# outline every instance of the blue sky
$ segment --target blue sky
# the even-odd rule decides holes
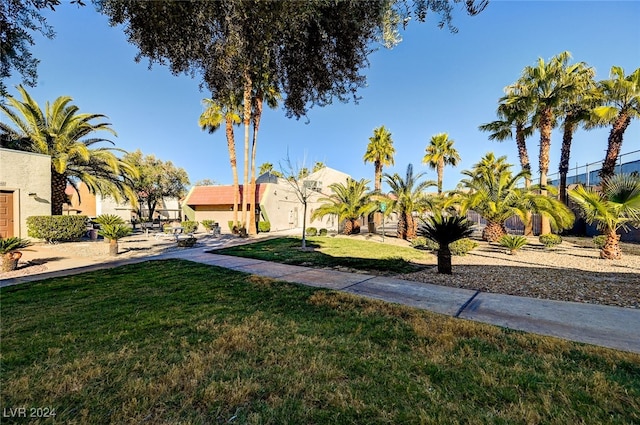
[[[630,1],[492,1],[481,15],[469,17],[458,9],[454,23],[460,30],[457,34],[438,29],[435,16],[424,23],[411,22],[407,30],[402,32],[403,41],[391,51],[382,47],[370,56],[370,67],[365,71],[369,86],[360,90],[360,103],[336,104],[310,110],[306,120],[287,119],[282,109],[265,111],[260,131],[257,164],[270,161],[277,168],[289,152],[290,159],[310,166],[317,160],[358,178],[373,179],[373,164],[363,164],[362,158],[374,128],[384,124],[391,132],[396,150],[395,165],[383,171],[404,173],[408,163],[414,163],[414,170],[427,172],[427,178],[436,179],[436,172],[421,163],[425,148],[433,135],[446,131],[463,159],[457,168],[445,168],[444,189],[453,189],[461,178],[460,171],[469,168],[488,151],[507,156],[511,163],[519,164],[514,141],[492,142],[476,127],[494,119],[498,100],[503,94],[503,88],[518,79],[524,66],[533,65],[540,56],[546,60],[565,50],[572,52],[573,62],[583,61],[596,68],[596,79],[607,78],[612,65],[622,66],[628,74],[640,66],[640,2]],[[186,169],[192,182],[206,178],[228,185],[232,180],[223,130],[211,135],[200,130],[196,122],[202,110],[201,100],[210,95],[198,89],[199,81],[185,76],[174,77],[165,67],[154,65],[150,71],[147,60],[135,63],[136,47],[128,43],[121,28],[108,27],[106,18],[95,11],[91,4],[81,8],[64,3],[53,13],[44,13],[58,35],[52,41],[39,37],[31,52],[40,60],[38,86],[28,90],[42,107],[59,96],[70,95],[83,112],[106,114],[118,134],[113,140],[117,147],[130,151],[138,149]],[[570,166],[603,160],[609,132],[609,128],[592,131],[577,130]],[[640,149],[640,122],[634,121],[626,131],[623,153]],[[552,139],[550,174],[557,171],[562,134],[556,131]],[[527,141],[533,169],[538,170],[538,134]],[[242,128],[237,128],[236,136],[240,168],[242,161]],[[11,92],[19,80],[14,78],[7,82]]]

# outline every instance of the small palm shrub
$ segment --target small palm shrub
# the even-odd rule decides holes
[[[17,250],[30,246],[32,244],[29,240],[16,237],[12,237],[8,238],[0,238],[0,250],[1,266],[0,270],[3,272],[7,272],[16,270],[18,262],[22,255],[23,254]]]
[[[601,250],[605,245],[606,244],[607,236],[605,235],[598,235],[593,237],[593,242],[596,247],[597,248]]]
[[[116,256],[118,252],[118,240],[132,233],[132,229],[124,224],[103,224],[98,232],[98,234],[109,240],[110,245],[109,250],[111,256]]]
[[[181,227],[183,227],[183,232],[186,233],[193,233],[197,230],[199,223],[198,221],[184,221],[181,223]]]
[[[305,232],[307,236],[316,236],[318,231],[317,232],[317,228],[313,227],[308,227]]]
[[[553,248],[553,247],[562,243],[562,239],[559,235],[555,234],[547,234],[543,235],[539,235],[539,242],[543,244],[546,248]]]
[[[510,255],[515,255],[519,249],[526,245],[528,241],[526,237],[518,235],[504,235],[499,241],[500,244],[508,249]]]
[[[318,235],[321,236],[326,236],[328,234],[328,230],[325,228],[321,228],[320,230],[319,228]]]
[[[259,222],[258,223],[258,228],[259,232],[269,232],[271,227],[269,221],[261,221]]]
[[[451,254],[455,256],[463,256],[472,250],[478,247],[478,243],[468,238],[463,238],[454,242],[449,245],[449,249],[451,250]]]
[[[124,225],[125,223],[123,219],[120,216],[112,214],[103,214],[98,216],[95,220],[95,222],[102,226],[105,225]]]
[[[438,245],[437,265],[438,273],[448,274],[452,274],[451,254],[450,245],[454,242],[467,237],[471,235],[473,231],[472,228],[473,224],[467,221],[465,217],[453,216],[445,216],[441,214],[436,215],[428,218],[418,230],[418,234],[437,243]]]
[[[217,222],[214,220],[202,220],[201,224],[204,226],[207,231],[211,231]]]

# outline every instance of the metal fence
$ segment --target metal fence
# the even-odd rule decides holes
[[[600,178],[598,174],[602,166],[603,161],[599,161],[579,166],[578,164],[573,168],[571,168],[567,174],[567,184],[581,184],[585,186],[592,186],[600,184]],[[640,172],[640,149],[622,154],[618,158],[618,164],[615,171],[619,174],[624,173]],[[550,185],[559,186],[559,173],[553,173],[548,176],[548,182]]]

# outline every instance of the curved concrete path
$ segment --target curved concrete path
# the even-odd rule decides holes
[[[260,260],[208,253],[205,249],[198,248],[181,251],[175,251],[151,257],[126,260],[4,280],[0,283],[0,287],[53,277],[63,276],[139,262],[164,259],[181,259],[230,269],[290,282],[342,291],[371,298],[402,304],[456,317],[559,338],[632,352],[640,353],[640,309],[634,309],[570,302],[555,301],[481,292],[358,273],[351,273],[288,265]]]

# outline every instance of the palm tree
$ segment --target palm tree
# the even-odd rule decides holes
[[[377,194],[381,194],[381,189],[383,170],[384,166],[394,165],[394,158],[395,150],[390,132],[383,126],[374,129],[374,135],[369,138],[369,143],[363,159],[365,164],[369,162],[374,163],[374,190]],[[381,213],[373,213],[373,220],[376,226],[381,223]]]
[[[594,109],[594,113],[598,122],[602,125],[611,125],[612,128],[609,135],[606,156],[599,175],[603,180],[610,177],[614,174],[615,166],[622,146],[624,133],[632,119],[640,119],[640,68],[636,69],[633,73],[625,77],[623,67],[613,66],[610,72],[610,79],[598,83],[600,96],[604,105]]]
[[[438,273],[452,274],[451,252],[449,246],[450,242],[451,243],[469,236],[473,233],[472,223],[468,222],[465,217],[455,216],[448,216],[441,214],[436,214],[433,216],[429,217],[419,229],[418,234],[438,243],[437,265]]]
[[[370,181],[363,179],[358,181],[348,178],[346,184],[340,183],[335,183],[328,186],[333,193],[329,198],[320,198],[319,201],[324,203],[316,210],[312,216],[312,220],[316,218],[321,218],[329,214],[337,215],[339,221],[346,220],[343,233],[347,235],[360,233],[360,228],[357,220],[362,216],[371,213],[377,208],[377,204],[370,199],[370,193],[367,185]]]
[[[116,148],[92,147],[98,143],[105,142],[113,144],[110,140],[93,136],[95,132],[103,131],[116,135],[109,123],[102,122],[92,123],[95,120],[107,117],[101,114],[78,113],[79,108],[71,103],[73,98],[66,96],[59,97],[51,104],[47,103],[44,112],[22,86],[17,86],[23,101],[11,97],[7,97],[7,104],[0,104],[0,109],[16,127],[11,127],[7,122],[0,122],[0,139],[6,142],[15,149],[47,155],[51,156],[51,215],[61,215],[63,206],[67,201],[65,190],[68,184],[77,189],[77,181],[85,182],[91,193],[97,192],[114,197],[118,201],[128,199],[135,203],[136,197],[127,181],[137,175],[137,170],[125,161],[115,156],[114,152],[125,152]]]
[[[238,225],[238,206],[240,199],[236,151],[233,126],[240,124],[239,105],[234,97],[230,97],[225,103],[219,103],[211,99],[203,99],[203,104],[206,110],[200,115],[198,123],[203,130],[207,130],[210,134],[219,129],[223,122],[225,123],[226,137],[229,156],[233,179],[234,194],[233,217],[234,225]]]
[[[437,170],[437,181],[438,195],[442,195],[442,188],[444,168],[445,165],[449,165],[456,166],[460,160],[460,156],[455,148],[453,148],[454,140],[450,139],[449,138],[447,133],[441,133],[431,137],[430,143],[426,148],[426,153],[423,158],[422,162],[429,165],[433,169]]]
[[[597,223],[598,228],[606,235],[606,241],[600,252],[600,257],[604,259],[620,259],[622,254],[619,244],[620,235],[618,233],[619,228],[626,230],[630,226],[640,226],[640,177],[632,174],[619,174],[608,178],[602,181],[601,190],[587,189],[581,186],[569,191],[569,195],[579,208],[583,216],[588,223]]]
[[[391,189],[390,195],[386,200],[388,206],[386,210],[398,213],[398,228],[397,233],[399,238],[404,239],[413,239],[416,235],[416,224],[413,217],[413,212],[424,209],[431,203],[424,193],[427,187],[436,186],[437,183],[431,180],[419,181],[426,173],[419,173],[414,176],[412,164],[408,164],[405,178],[396,173],[392,175],[384,174],[385,180]]]
[[[552,130],[557,124],[559,112],[567,99],[572,97],[584,87],[583,80],[591,78],[593,70],[583,62],[572,65],[568,65],[571,55],[566,51],[557,55],[547,62],[540,58],[535,66],[527,66],[523,71],[522,76],[517,84],[521,87],[521,93],[506,102],[515,103],[523,102],[534,105],[533,119],[537,124],[540,135],[539,169],[540,175],[539,185],[543,195],[547,195],[547,177],[549,166],[549,158]],[[543,217],[541,233],[546,234],[551,233],[550,221]]]
[[[549,217],[550,226],[556,230],[567,228],[573,223],[574,216],[567,207],[555,198],[536,193],[536,187],[526,188],[518,187],[527,174],[525,170],[513,175],[510,169],[511,165],[504,163],[501,157],[492,167],[490,163],[490,153],[471,170],[466,170],[461,173],[469,178],[461,180],[465,190],[458,193],[461,198],[462,215],[469,210],[475,211],[485,218],[487,222],[482,234],[482,239],[491,242],[497,241],[507,233],[505,225],[506,220],[513,216],[518,216],[525,224],[530,211]]]
[[[324,163],[324,162],[317,161],[314,165],[312,171],[312,173],[314,173],[326,167],[326,166]]]

